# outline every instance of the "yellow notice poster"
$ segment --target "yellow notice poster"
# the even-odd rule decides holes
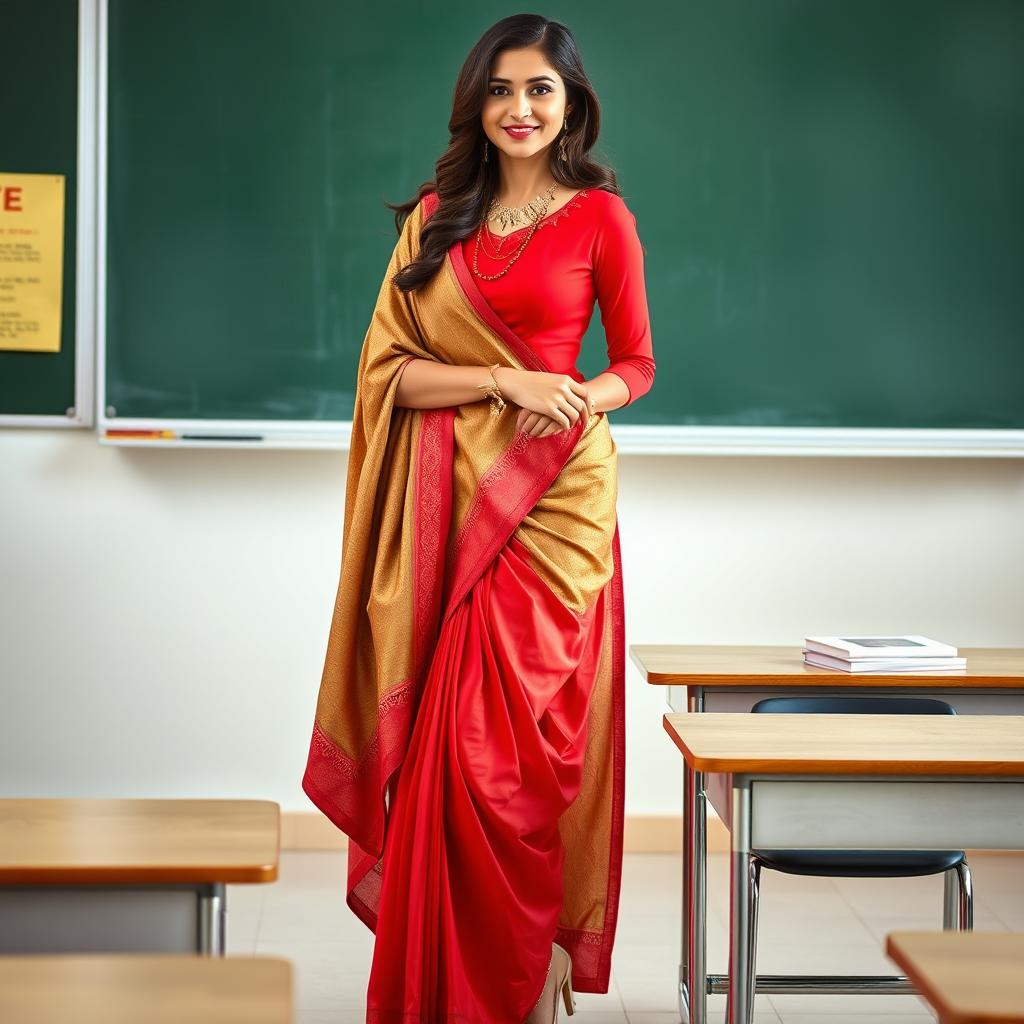
[[[0,171],[0,350],[60,352],[65,179],[63,175],[41,174],[11,174]]]

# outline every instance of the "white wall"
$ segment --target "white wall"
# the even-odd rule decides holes
[[[102,448],[89,432],[0,429],[0,794],[7,796],[237,796],[276,799],[284,810],[312,809],[300,787],[339,565],[346,453]],[[1024,646],[1024,463],[1015,460],[620,456],[620,524],[626,589],[627,643],[798,643],[809,632],[912,630],[965,646]],[[680,808],[681,763],[661,725],[663,696],[627,664],[628,814],[677,814]]]

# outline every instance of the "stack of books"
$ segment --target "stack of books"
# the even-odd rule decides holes
[[[817,636],[804,638],[804,663],[823,668],[854,673],[883,673],[887,674],[928,672],[963,671],[966,667],[966,657],[957,657],[957,648],[920,635],[901,636],[855,636],[851,637]]]

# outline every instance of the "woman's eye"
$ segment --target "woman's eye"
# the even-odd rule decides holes
[[[497,95],[499,90],[508,91],[502,86],[492,87],[490,91],[490,95]],[[543,85],[539,85],[534,88],[537,89],[543,89],[545,94],[552,92],[553,90],[549,87]]]

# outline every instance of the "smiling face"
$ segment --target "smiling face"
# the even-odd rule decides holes
[[[564,119],[571,110],[562,78],[550,65],[539,48],[529,47],[501,52],[494,62],[481,115],[486,136],[501,152],[515,158],[535,156],[557,140],[562,130]],[[531,130],[518,132],[506,130],[517,126],[529,126]]]

